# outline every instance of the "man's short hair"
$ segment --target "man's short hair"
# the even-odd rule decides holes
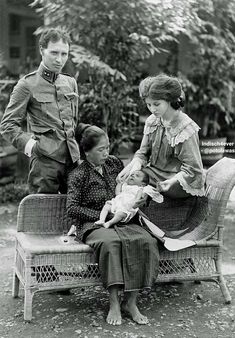
[[[39,41],[39,47],[42,48],[47,48],[49,42],[57,42],[61,39],[64,43],[68,43],[70,46],[71,40],[69,34],[65,31],[60,29],[54,28],[50,28],[45,30],[44,30],[41,35]]]

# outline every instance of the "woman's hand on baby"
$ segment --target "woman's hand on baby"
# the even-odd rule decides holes
[[[130,167],[126,166],[118,175],[116,179],[117,183],[122,183],[127,179],[130,174]]]

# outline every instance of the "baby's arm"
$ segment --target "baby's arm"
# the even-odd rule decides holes
[[[122,191],[122,183],[117,183],[115,190],[115,192],[116,196],[120,194]]]
[[[143,190],[144,189],[140,189],[137,193],[135,198],[135,202],[133,206],[134,209],[136,209],[143,206],[144,204],[145,206],[148,196]]]
[[[152,198],[152,200],[158,203],[162,203],[163,201],[163,197],[159,192],[159,187],[155,188],[153,186],[149,185],[145,186],[143,190],[145,194],[146,194]]]

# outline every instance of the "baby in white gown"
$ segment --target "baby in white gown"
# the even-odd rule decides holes
[[[106,202],[100,214],[100,219],[94,223],[99,224],[107,228],[119,222],[127,222],[137,213],[138,209],[135,205],[138,200],[145,194],[149,195],[153,200],[159,203],[163,202],[163,197],[157,190],[157,189],[149,185],[148,186],[149,179],[148,175],[144,172],[140,170],[136,170],[131,174],[123,184],[117,184],[116,191],[116,197]],[[110,220],[106,221],[107,216],[111,213],[113,216]]]

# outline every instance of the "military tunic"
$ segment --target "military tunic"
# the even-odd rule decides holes
[[[8,105],[0,125],[0,131],[3,137],[14,145],[20,152],[25,152],[25,147],[28,141],[33,138],[37,141],[33,149],[32,163],[36,156],[37,161],[42,160],[40,164],[38,162],[36,176],[46,174],[47,170],[44,170],[43,173],[39,173],[39,166],[46,168],[44,163],[50,163],[51,171],[50,175],[56,175],[52,179],[57,182],[59,176],[63,176],[63,173],[58,174],[55,169],[57,166],[59,171],[64,171],[63,165],[67,165],[69,161],[76,164],[80,157],[79,149],[74,136],[74,130],[78,120],[78,94],[76,81],[73,77],[63,74],[57,74],[49,70],[41,63],[38,70],[25,76],[19,80],[13,91]],[[47,192],[55,193],[57,188],[48,187],[49,188],[37,189],[33,192]],[[27,133],[21,129],[21,122],[27,117],[28,127]],[[32,172],[33,166],[31,163],[31,169],[30,174],[36,175]],[[38,188],[40,184],[38,181]]]

